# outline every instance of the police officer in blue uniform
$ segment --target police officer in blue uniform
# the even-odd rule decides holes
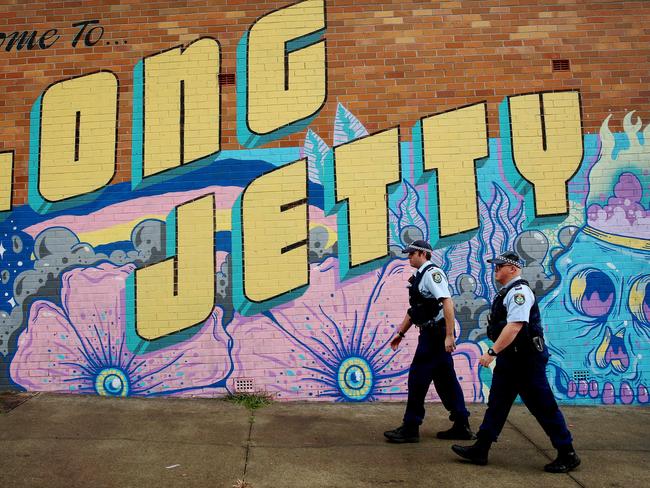
[[[496,441],[505,423],[512,404],[518,394],[549,437],[558,454],[555,460],[544,467],[545,471],[553,473],[565,473],[574,469],[580,464],[580,459],[573,448],[571,435],[549,385],[546,372],[549,353],[544,341],[540,313],[534,294],[526,281],[521,278],[522,261],[516,253],[508,252],[488,261],[494,264],[495,280],[503,286],[493,301],[488,326],[488,336],[495,344],[480,358],[480,364],[486,368],[496,358],[487,410],[475,444],[471,446],[452,445],[453,452],[475,464],[486,465],[491,444]]]
[[[470,429],[468,419],[469,413],[466,408],[462,390],[457,379],[451,354],[455,349],[454,327],[454,309],[445,273],[430,261],[432,249],[428,242],[421,240],[416,240],[402,251],[408,254],[410,264],[417,270],[409,280],[409,301],[410,307],[398,329],[397,335],[391,342],[392,349],[396,350],[408,330],[414,323],[420,330],[418,345],[409,371],[408,384],[408,399],[402,425],[396,429],[385,432],[384,435],[389,442],[400,443],[419,442],[419,428],[425,416],[424,401],[432,380],[444,407],[450,412],[450,418],[454,423],[450,429],[437,433],[437,437],[443,439],[469,440],[476,438]]]

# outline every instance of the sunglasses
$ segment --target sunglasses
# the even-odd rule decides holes
[[[495,271],[499,271],[501,269],[506,266],[514,266],[511,264],[497,264],[494,269]]]

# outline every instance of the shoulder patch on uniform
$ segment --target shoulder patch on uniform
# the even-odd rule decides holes
[[[433,279],[435,283],[441,283],[442,281],[442,274],[439,272],[434,272],[432,276]]]
[[[516,293],[513,298],[515,303],[518,305],[522,305],[524,304],[526,300],[524,295],[521,293]]]

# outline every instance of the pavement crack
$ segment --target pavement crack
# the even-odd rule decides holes
[[[251,409],[251,413],[249,421],[249,430],[248,437],[246,443],[246,451],[244,467],[242,478],[242,480],[244,483],[246,479],[247,469],[248,464],[251,445],[253,425],[255,421],[254,410],[255,409]]]
[[[71,441],[104,442],[123,442],[144,443],[160,445],[168,445],[171,440],[163,439],[134,438],[126,437],[91,437],[71,436],[54,435],[50,436],[23,436],[12,438],[8,438],[0,437],[0,441],[6,442],[33,441]],[[203,442],[192,442],[175,439],[173,441],[176,445],[183,446],[200,446],[223,447],[230,448],[235,447],[239,444],[227,443]]]
[[[535,442],[513,423],[507,420],[506,421],[510,426],[530,443],[531,443],[538,452],[543,456],[550,461],[553,461],[553,459],[545,453],[543,449],[536,444]],[[571,479],[579,486],[583,488],[586,488],[586,486],[578,480],[569,472],[565,474]]]

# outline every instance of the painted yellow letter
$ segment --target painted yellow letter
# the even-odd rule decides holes
[[[300,160],[272,171],[258,178],[247,187],[242,197],[242,224],[245,298],[252,302],[261,302],[278,296],[302,286],[308,284],[308,258],[307,237],[308,233],[307,180],[307,169],[306,160]]]
[[[4,211],[11,210],[12,193],[13,185],[13,159],[14,155],[12,150],[7,152],[0,152],[0,211]]]
[[[156,264],[135,270],[135,322],[138,335],[147,340],[152,340],[201,323],[206,320],[213,309],[215,301],[215,210],[214,195],[210,194],[179,206],[175,210],[175,218],[171,218],[166,225],[176,227],[167,231],[176,233],[176,255]]]
[[[334,149],[334,166],[336,186],[336,203],[348,200],[348,236],[343,232],[339,232],[339,252],[345,265],[346,257],[349,268],[386,256],[388,252],[388,211],[387,186],[400,181],[399,130],[394,128],[349,142]]]
[[[488,155],[488,138],[486,118],[486,103],[480,103],[473,105],[424,118],[422,122],[422,128],[424,163],[424,170],[437,170],[439,229],[440,237],[450,236],[478,228],[477,186],[475,161]]]
[[[261,18],[251,28],[248,35],[247,123],[249,131],[255,134],[267,134],[291,123],[311,116],[322,106],[326,98],[325,40],[310,44],[309,35],[325,29],[325,13],[324,0],[307,0],[273,12]],[[300,42],[300,38],[304,38],[305,43]]]
[[[218,152],[220,148],[220,89],[218,78],[220,67],[220,47],[216,39],[202,38],[192,44],[185,49],[178,47],[144,59],[144,133],[143,178],[181,165]]]
[[[114,175],[116,155],[116,138],[118,83],[115,74],[108,72],[100,72],[59,82],[49,87],[43,95],[41,102],[40,139],[40,157],[38,163],[38,190],[44,200],[55,202],[97,190],[108,184]]]
[[[583,157],[583,144],[579,92],[575,91],[557,92],[515,96],[509,98],[513,159],[519,172],[533,186],[535,206],[535,216],[561,215],[568,213],[568,196],[567,183],[579,168]]]

